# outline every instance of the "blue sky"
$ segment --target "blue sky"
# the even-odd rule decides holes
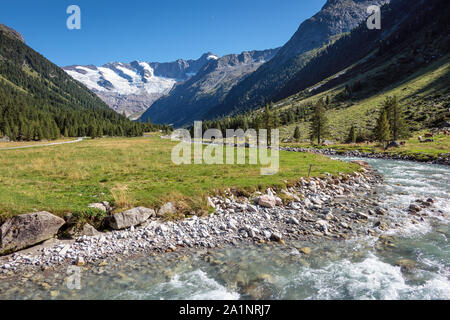
[[[260,50],[281,46],[294,34],[301,22],[315,14],[327,0],[229,0],[225,1],[209,0],[42,0],[0,0],[0,22],[13,28],[22,33],[28,45],[60,66],[75,64],[89,64],[100,65],[113,61],[129,62],[135,60],[166,62],[180,58],[187,59],[198,58],[203,53],[210,51],[220,55],[239,53],[246,50]],[[73,3],[81,7],[82,30],[67,30],[66,21],[69,16],[66,12],[67,7]]]

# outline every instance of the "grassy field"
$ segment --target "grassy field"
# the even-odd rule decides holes
[[[168,201],[176,201],[182,214],[189,213],[192,209],[206,210],[206,197],[231,187],[248,192],[264,189],[269,186],[281,187],[302,177],[307,176],[309,165],[313,163],[312,176],[319,176],[327,172],[332,174],[347,173],[357,170],[358,166],[338,161],[333,161],[325,157],[311,154],[280,152],[280,172],[273,176],[260,176],[260,165],[185,165],[177,166],[171,162],[171,150],[176,143],[156,137],[127,139],[123,138],[108,138],[96,140],[86,140],[79,143],[28,149],[0,151],[0,220],[12,215],[40,210],[44,210],[61,215],[68,213],[91,214],[87,208],[88,204],[105,200],[116,204],[120,209],[136,206],[143,206],[157,208]]]
[[[380,153],[397,154],[413,156],[418,159],[427,160],[433,160],[437,158],[441,155],[450,153],[450,136],[438,135],[433,138],[435,142],[423,143],[419,142],[418,137],[424,135],[426,131],[417,132],[412,138],[406,140],[406,145],[396,148],[385,150],[376,143],[368,144],[364,143],[358,144],[338,144],[326,147],[320,146],[314,146],[309,143],[288,143],[282,144],[283,146],[296,147],[300,147],[331,148],[341,152],[358,150],[356,151],[371,153]]]

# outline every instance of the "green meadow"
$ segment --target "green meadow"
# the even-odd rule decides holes
[[[280,152],[280,168],[278,174],[269,176],[260,175],[260,165],[234,165],[175,165],[171,160],[172,149],[177,143],[153,136],[145,138],[108,138],[92,140],[85,140],[79,143],[37,148],[0,151],[0,220],[15,214],[44,210],[60,215],[68,213],[86,213],[88,205],[93,202],[108,201],[112,203],[120,210],[136,206],[144,206],[157,209],[168,201],[176,202],[181,214],[188,214],[194,211],[207,213],[207,196],[220,193],[229,188],[246,194],[269,187],[280,188],[292,183],[302,177],[307,177],[312,164],[311,176],[320,176],[326,173],[334,174],[352,172],[358,169],[356,165],[331,160],[326,157],[312,154]]]

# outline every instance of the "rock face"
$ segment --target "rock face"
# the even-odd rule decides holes
[[[109,219],[109,225],[112,229],[119,230],[128,228],[134,226],[139,225],[148,220],[150,217],[155,216],[155,210],[142,207],[137,208],[131,209],[124,212],[113,214]]]
[[[322,48],[329,43],[336,37],[357,27],[368,15],[366,11],[369,5],[382,5],[389,0],[328,0],[324,6],[317,14],[301,23],[297,31],[292,37],[278,52],[276,56],[242,81],[233,88],[221,103],[214,107],[208,115],[211,119],[221,115],[226,115],[237,110],[242,111],[250,110],[275,100],[282,89],[301,71],[314,55],[313,51]]]
[[[55,236],[60,228],[65,222],[64,220],[47,212],[39,212],[35,213],[30,213],[16,216],[7,220],[0,228],[0,254],[12,252],[29,247],[49,239]]]
[[[190,79],[182,83],[177,84],[168,95],[157,100],[143,115],[141,119],[144,121],[149,117],[153,123],[170,123],[176,126],[182,126],[186,124],[191,124],[196,120],[201,120],[205,118],[205,114],[210,112],[211,108],[221,102],[228,93],[237,83],[256,70],[264,63],[273,58],[279,49],[270,49],[262,51],[249,51],[238,54],[232,54],[224,56],[218,59],[213,59],[202,67],[197,74]]]

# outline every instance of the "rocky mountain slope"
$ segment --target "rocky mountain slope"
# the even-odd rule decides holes
[[[447,17],[450,9],[450,3],[445,0],[392,0],[389,5],[382,7],[382,30],[369,30],[364,22],[350,33],[342,37],[313,58],[280,90],[271,109],[277,117],[282,139],[292,140],[296,127],[300,129],[301,140],[309,140],[310,122],[313,107],[319,99],[325,100],[330,126],[330,133],[328,138],[334,141],[346,141],[352,126],[356,129],[358,140],[365,141],[374,139],[373,134],[377,118],[386,96],[396,96],[404,111],[405,118],[411,131],[440,127],[450,119],[449,105],[450,101],[450,24]],[[242,127],[244,122],[252,128],[264,114],[265,108],[264,107],[228,119],[217,119],[205,124],[209,127],[225,127],[229,122],[233,127]]]
[[[320,12],[302,23],[297,31],[293,36],[279,51],[275,57],[233,88],[221,104],[215,106],[205,117],[210,118],[250,110],[261,106],[273,100],[277,93],[282,88],[319,52],[325,49],[326,45],[334,41],[343,34],[352,30],[368,17],[366,10],[371,5],[383,5],[390,0],[328,0]]]
[[[273,58],[279,49],[268,49],[270,50],[244,52],[240,54],[233,54],[211,61],[200,69],[197,75],[186,81],[178,84],[173,88],[169,94],[156,101],[143,115],[141,119],[146,122],[149,117],[153,123],[168,123],[177,126],[181,126],[203,118],[206,113],[223,100],[231,88],[244,78],[256,70],[263,64]]]
[[[85,66],[75,65],[64,67],[64,70],[75,79],[81,82],[94,92],[113,109],[120,113],[124,113],[128,116],[139,115],[144,111],[158,99],[169,92],[176,83],[184,81],[195,75],[204,65],[219,58],[211,53],[206,53],[196,60],[179,60],[167,63],[134,61],[130,63],[123,63],[119,62],[109,63],[99,67],[91,65]]]

